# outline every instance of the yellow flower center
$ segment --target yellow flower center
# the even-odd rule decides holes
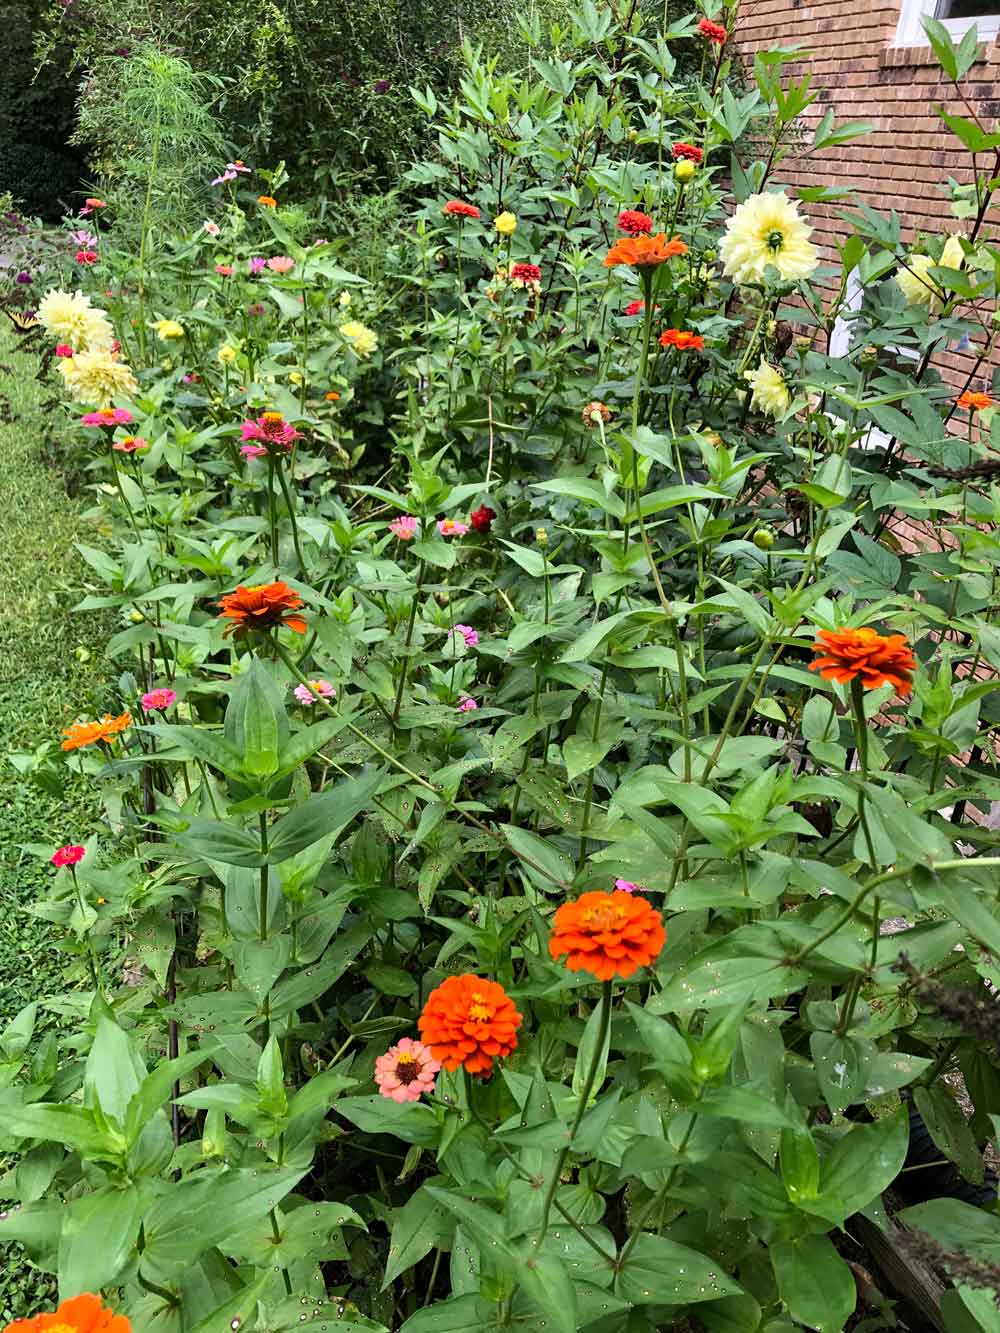
[[[474,993],[471,997],[471,1001],[468,1013],[470,1018],[476,1021],[486,1021],[492,1016],[490,1007],[485,997],[480,993]]]
[[[80,1333],[76,1326],[60,1323],[53,1325],[49,1325],[45,1333]]]
[[[583,914],[583,919],[586,925],[596,931],[612,930],[620,927],[625,918],[625,910],[621,905],[608,903],[586,909]]]
[[[283,417],[281,413],[275,412],[264,412],[262,420],[269,422],[279,422],[283,421]]]

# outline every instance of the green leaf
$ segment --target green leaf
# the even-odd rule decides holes
[[[617,1294],[636,1305],[665,1304],[678,1305],[716,1300],[721,1297],[739,1294],[742,1288],[724,1273],[716,1260],[660,1236],[641,1233],[619,1272],[615,1287]]]
[[[243,768],[248,778],[259,781],[270,778],[278,769],[280,752],[287,742],[289,730],[283,697],[270,673],[255,656],[248,670],[239,678],[231,695],[225,718],[225,737],[232,748],[242,756]]]
[[[492,1304],[475,1294],[467,1294],[425,1307],[408,1318],[400,1329],[400,1333],[493,1333],[499,1327],[490,1316],[496,1313],[496,1305]]]
[[[851,1104],[861,1100],[867,1085],[868,1068],[875,1053],[874,1043],[853,1036],[841,1037],[829,1032],[813,1032],[810,1037],[810,1049],[823,1095],[831,1111],[835,1114]]]
[[[905,1209],[899,1214],[899,1218],[907,1227],[924,1232],[949,1250],[962,1252],[995,1265],[1000,1263],[1000,1217],[954,1198],[940,1198]]]
[[[810,1209],[837,1223],[871,1203],[889,1186],[902,1169],[909,1141],[909,1123],[906,1107],[900,1106],[893,1114],[868,1124],[854,1125],[842,1136],[821,1164],[820,1194]]]
[[[138,1189],[131,1185],[123,1189],[105,1188],[73,1200],[66,1206],[59,1246],[58,1261],[59,1297],[64,1300],[88,1291],[96,1291],[113,1284],[128,1262],[137,1240],[144,1203]]]
[[[422,1185],[409,1199],[405,1205],[394,1213],[387,1260],[382,1286],[382,1291],[403,1272],[416,1264],[435,1247],[448,1249],[456,1225],[451,1213],[440,1201],[433,1198]]]
[[[568,855],[557,848],[553,842],[529,831],[512,825],[504,824],[499,827],[507,841],[519,858],[525,858],[534,864],[525,864],[526,872],[539,887],[549,892],[556,888],[565,888],[573,879],[573,866]]]
[[[73,1105],[54,1106],[38,1103],[14,1108],[4,1108],[3,1127],[5,1132],[16,1136],[49,1140],[61,1143],[71,1151],[79,1152],[84,1157],[99,1155],[108,1147],[106,1137],[97,1127],[91,1109]]]
[[[700,1305],[698,1312],[698,1319],[704,1326],[708,1333],[758,1333],[762,1316],[761,1308],[756,1300],[749,1294],[724,1297],[720,1300]]]
[[[250,868],[259,867],[262,862],[259,842],[257,836],[232,824],[201,818],[191,818],[183,830],[174,835],[178,844],[193,855],[208,861],[218,861],[224,864]]]
[[[576,1293],[566,1268],[561,1260],[553,1256],[538,1254],[524,1262],[518,1270],[521,1286],[532,1302],[546,1317],[546,1326],[550,1326],[557,1333],[577,1333]]]
[[[277,823],[271,833],[267,861],[273,864],[292,857],[321,838],[338,835],[369,804],[384,776],[382,770],[369,770],[357,778],[344,780],[322,794],[312,796]]]
[[[371,939],[372,929],[368,924],[358,923],[336,937],[319,962],[280,982],[271,993],[270,1008],[273,1019],[283,1017],[319,998],[332,986]]]
[[[775,1273],[780,1297],[794,1319],[819,1333],[841,1333],[856,1304],[856,1284],[851,1272],[827,1236],[809,1235],[793,1241],[773,1241],[768,1250]]]
[[[423,1104],[398,1104],[377,1094],[372,1095],[343,1098],[335,1103],[334,1110],[366,1133],[387,1133],[407,1142],[429,1146],[437,1143],[441,1129],[432,1108]]]
[[[147,1072],[131,1038],[112,1020],[101,1017],[87,1061],[84,1079],[84,1103],[89,1107],[97,1107],[120,1124],[124,1125],[127,1107],[134,1094],[139,1090]]]
[[[38,1006],[36,1002],[32,1002],[20,1010],[0,1035],[0,1052],[10,1060],[15,1060],[22,1056],[30,1043],[33,1034]]]
[[[265,1273],[255,1281],[241,1290],[191,1329],[191,1333],[228,1333],[245,1325],[252,1327],[248,1322],[256,1313],[258,1302],[271,1279],[271,1273]]]
[[[956,1165],[965,1180],[975,1184],[982,1184],[984,1177],[984,1164],[971,1129],[957,1102],[946,1086],[938,1083],[928,1087],[918,1087],[913,1090],[915,1104],[933,1141],[940,1151]]]

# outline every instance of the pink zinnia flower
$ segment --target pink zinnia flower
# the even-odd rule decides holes
[[[224,264],[216,264],[214,270],[216,273],[222,276],[231,276],[234,270],[232,265]]]
[[[250,174],[250,169],[246,166],[242,160],[237,159],[236,161],[227,163],[222,173],[211,181],[211,185],[215,185],[233,180],[237,178],[238,174]]]
[[[148,447],[148,441],[143,437],[131,436],[127,436],[122,439],[113,443],[111,448],[115,451],[130,454]]]
[[[615,889],[621,891],[628,893],[632,893],[637,891],[642,893],[649,892],[642,885],[619,878],[615,880]]]
[[[381,1095],[398,1103],[418,1101],[423,1093],[433,1093],[441,1063],[434,1059],[430,1048],[422,1043],[409,1038],[403,1038],[375,1061],[374,1078]]]
[[[176,702],[177,694],[173,689],[163,687],[151,690],[143,695],[141,701],[142,706],[145,711],[164,711]]]
[[[251,275],[255,275],[261,272],[267,266],[265,258],[260,257],[252,257],[248,262],[248,270]]]
[[[457,706],[457,711],[464,713],[477,710],[479,705],[471,696],[462,695]]]
[[[473,627],[458,623],[453,626],[448,632],[449,637],[456,635],[461,635],[467,647],[473,647],[477,645],[479,641],[479,637],[477,632]]]
[[[104,408],[81,416],[81,423],[86,426],[103,427],[111,427],[131,424],[134,419],[131,413],[127,409],[113,408]]]
[[[88,249],[81,249],[76,253],[75,262],[79,265],[89,266],[98,262],[98,256],[95,251]]]
[[[55,351],[56,357],[63,358],[72,358],[74,354],[73,348],[69,344],[61,343],[56,346]]]
[[[209,235],[216,238],[220,233],[220,227],[214,222],[209,220],[205,220],[202,225],[203,230]]]
[[[258,442],[267,447],[288,451],[294,441],[303,437],[280,413],[267,412],[255,420],[244,420],[241,426],[241,437],[244,441]]]
[[[266,304],[258,302],[248,305],[247,309],[247,313],[252,316],[263,316],[266,312]]]
[[[454,520],[450,518],[444,518],[437,521],[437,528],[440,534],[445,537],[458,537],[466,535],[469,530],[468,525]]]
[[[58,868],[77,865],[83,859],[86,854],[85,846],[69,844],[62,847],[55,852],[51,859],[51,863]]]
[[[315,703],[317,698],[328,698],[336,696],[336,689],[326,679],[314,679],[305,684],[299,684],[293,691],[294,696],[301,704],[310,705]]]
[[[284,274],[290,271],[294,266],[295,260],[286,256],[276,256],[267,260],[267,268],[273,272],[280,274]]]
[[[268,451],[265,447],[251,444],[245,444],[240,448],[240,453],[245,457],[252,460],[267,457]]]
[[[401,541],[411,541],[418,533],[418,520],[411,516],[399,516],[388,524],[389,530]]]

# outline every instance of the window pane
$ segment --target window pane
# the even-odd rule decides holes
[[[1000,15],[1000,0],[939,0],[936,13],[936,17],[940,19],[962,19],[988,15]]]

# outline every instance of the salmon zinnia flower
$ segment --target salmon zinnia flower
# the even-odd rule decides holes
[[[675,347],[679,350],[693,349],[700,351],[704,350],[704,337],[685,330],[669,329],[661,334],[659,340],[660,345],[666,347]]]
[[[992,398],[987,394],[979,392],[965,391],[955,400],[957,406],[970,412],[987,409],[992,406]]]
[[[104,1308],[100,1297],[90,1293],[84,1293],[62,1302],[54,1312],[40,1313],[29,1319],[15,1321],[8,1326],[4,1333],[100,1333],[131,1333],[132,1325],[125,1315],[117,1315],[109,1308]]]
[[[900,696],[907,697],[912,690],[912,675],[918,663],[904,635],[883,636],[871,627],[835,631],[818,631],[814,650],[818,655],[810,665],[810,670],[818,670],[824,679],[845,683],[859,679],[864,689],[875,689],[887,684],[892,685]]]
[[[494,1058],[509,1056],[517,1045],[517,1030],[523,1019],[500,984],[470,974],[448,977],[429,996],[418,1021],[421,1037],[437,1060],[450,1072],[462,1066],[470,1073],[491,1074]]]
[[[92,722],[74,723],[64,730],[63,735],[67,738],[60,744],[63,751],[70,751],[103,741],[108,742],[129,727],[133,720],[130,712],[126,710],[115,718],[107,713],[101,719]]]
[[[441,1067],[440,1062],[433,1058],[430,1049],[420,1042],[404,1037],[384,1054],[376,1059],[374,1077],[381,1095],[399,1103],[418,1101],[423,1093],[432,1093],[435,1087],[436,1076]]]
[[[676,256],[688,253],[688,247],[677,237],[668,239],[665,233],[660,233],[655,236],[641,235],[632,236],[621,239],[610,249],[604,261],[606,267],[625,265],[636,267],[657,266]]]
[[[450,200],[443,207],[443,214],[461,217],[467,217],[477,221],[480,217],[480,211],[476,206],[466,202],[458,200]]]
[[[646,899],[631,892],[616,889],[612,894],[596,891],[584,893],[578,900],[562,904],[556,912],[549,948],[553,960],[567,954],[566,965],[572,971],[588,971],[603,982],[618,976],[625,978],[653,962],[662,950],[666,935],[661,916]]]
[[[302,616],[292,614],[304,605],[302,599],[284,582],[276,581],[269,584],[246,587],[240,584],[234,592],[223,597],[218,604],[221,609],[221,615],[233,622],[224,632],[224,636],[234,633],[238,636],[254,630],[263,632],[284,625],[298,633],[305,633],[307,626]]]

